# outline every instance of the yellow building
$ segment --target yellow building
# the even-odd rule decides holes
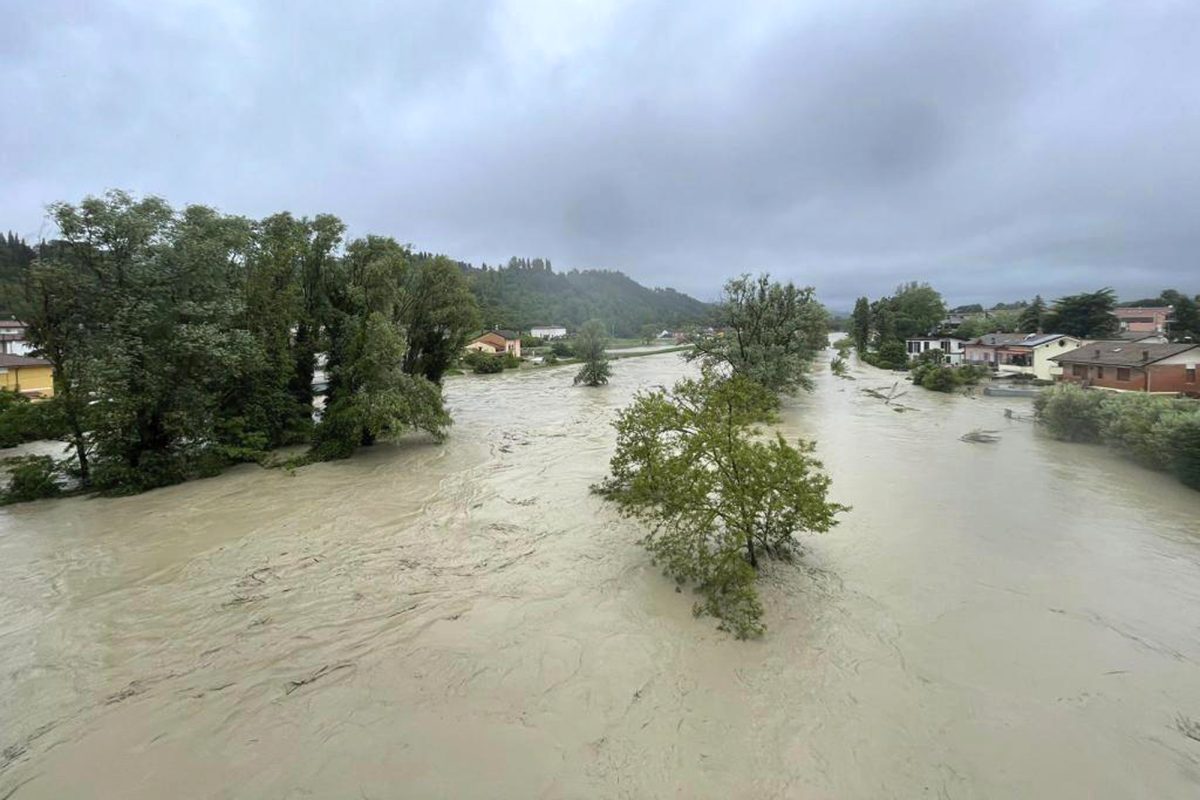
[[[0,354],[0,388],[21,393],[29,397],[50,397],[54,395],[53,372],[51,363],[43,359],[26,356]]]

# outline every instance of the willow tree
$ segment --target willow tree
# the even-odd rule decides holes
[[[608,340],[603,323],[598,320],[590,320],[582,326],[574,342],[574,352],[584,363],[574,379],[575,384],[583,383],[588,386],[598,386],[607,383],[611,372],[606,353]]]
[[[812,454],[813,444],[801,441],[791,444],[780,435],[764,436],[758,425],[773,420],[777,397],[761,384],[740,375],[725,380],[706,369],[701,379],[679,381],[672,390],[643,391],[616,419],[617,449],[610,463],[610,475],[596,490],[617,503],[623,513],[647,524],[650,530],[642,541],[670,576],[694,584],[705,599],[694,610],[721,618],[723,626],[742,638],[762,633],[762,609],[754,586],[762,557],[790,559],[797,550],[796,533],[829,531],[845,507],[828,500],[829,480]]]

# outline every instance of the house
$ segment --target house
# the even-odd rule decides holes
[[[7,320],[0,320],[0,354],[25,356],[31,352],[32,348],[27,339],[25,323],[12,319]]]
[[[567,330],[565,326],[548,325],[546,326],[533,326],[530,330],[530,335],[537,338],[546,339],[559,339],[567,337]]]
[[[484,333],[467,344],[465,349],[494,354],[510,353],[517,358],[521,358],[521,346],[519,334],[513,331],[501,330],[493,330]]]
[[[1200,397],[1200,383],[1197,378],[1197,364],[1200,360],[1200,345],[1189,343],[1151,343],[1097,342],[1055,356],[1051,359],[1062,366],[1061,381],[1117,391],[1137,391],[1150,393],[1181,394]]]
[[[36,398],[52,397],[54,393],[53,370],[49,361],[43,359],[20,355],[0,354],[0,388]]]
[[[966,363],[989,366],[998,372],[1013,374],[1025,374],[1041,380],[1052,380],[1059,372],[1059,366],[1050,357],[1083,345],[1082,339],[1062,334],[1052,334],[992,333],[967,342],[964,347],[964,359]]]
[[[955,336],[946,335],[942,336],[919,336],[906,339],[906,351],[911,358],[933,350],[940,350],[944,356],[946,363],[957,366],[963,362],[964,358],[966,340]]]
[[[1114,312],[1119,322],[1122,331],[1146,332],[1164,333],[1167,329],[1167,325],[1173,311],[1173,306],[1162,306],[1158,307],[1134,307],[1116,308]]]

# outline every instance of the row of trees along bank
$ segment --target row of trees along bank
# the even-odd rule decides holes
[[[810,387],[809,371],[815,358],[827,344],[828,316],[810,289],[743,276],[728,282],[719,308],[721,332],[696,339],[690,358],[700,363],[701,377],[681,381],[672,388],[643,391],[616,417],[617,446],[608,477],[595,489],[649,528],[643,542],[662,569],[680,585],[691,584],[702,597],[693,610],[718,617],[721,626],[743,639],[763,633],[763,608],[755,589],[763,558],[792,559],[798,548],[796,533],[825,531],[836,524],[836,514],[849,509],[827,499],[830,481],[813,455],[814,444],[766,434],[761,427],[776,420],[781,396]]]
[[[1200,401],[1134,393],[1118,393],[1083,389],[1069,383],[1044,390],[1034,399],[1035,413],[1042,426],[1054,437],[1065,441],[1103,444],[1149,468],[1169,471],[1187,486],[1200,491]]]
[[[390,238],[372,236],[343,243],[345,225],[333,215],[299,219],[285,212],[260,220],[224,215],[202,205],[176,210],[161,199],[111,192],[102,197],[50,207],[59,238],[42,246],[24,276],[30,341],[56,369],[56,395],[51,402],[73,448],[70,469],[84,488],[124,494],[214,473],[232,463],[257,459],[283,445],[308,444],[306,460],[342,458],[382,437],[419,429],[440,438],[451,421],[442,404],[440,380],[478,323],[475,303],[461,270],[446,258],[416,255]],[[328,395],[321,421],[315,425],[313,380],[320,353],[327,354]]]

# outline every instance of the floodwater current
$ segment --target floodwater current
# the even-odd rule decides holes
[[[858,390],[892,384],[892,375],[856,365],[847,381],[820,370],[815,391],[788,402],[780,428],[789,436],[813,437],[833,480],[832,499],[854,506],[828,535],[802,537],[807,556],[797,566],[772,565],[761,581],[768,631],[761,640],[740,643],[691,613],[692,596],[676,592],[636,543],[640,530],[587,490],[603,476],[614,439],[609,423],[638,387],[670,383],[690,370],[674,353],[615,362],[612,384],[599,390],[572,387],[570,367],[451,379],[445,390],[457,424],[443,445],[419,439],[374,447],[349,460],[289,472],[242,466],[218,477],[127,498],[50,500],[0,510],[0,798],[726,798],[1200,798],[1200,671],[1200,494],[1097,448],[1059,443],[1034,432],[1027,399],[948,396],[911,389],[903,414]],[[978,427],[998,431],[998,443],[966,443],[958,437]]]

